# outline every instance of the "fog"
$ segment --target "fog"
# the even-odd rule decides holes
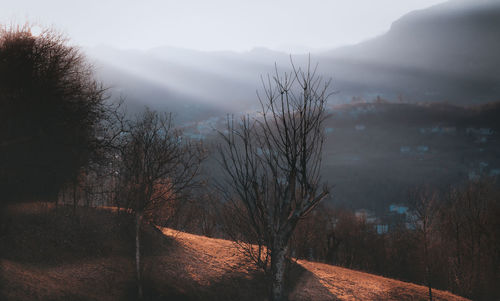
[[[409,12],[401,17],[392,19],[386,29],[355,44],[313,52],[309,55],[276,49],[269,45],[245,50],[228,49],[208,51],[183,47],[161,46],[144,49],[121,49],[115,46],[92,46],[84,49],[95,65],[104,82],[112,85],[112,90],[126,96],[129,107],[140,109],[145,105],[158,109],[175,112],[177,121],[186,127],[188,135],[209,139],[215,125],[220,127],[226,113],[239,114],[259,110],[259,103],[255,92],[261,88],[261,76],[275,73],[275,65],[280,72],[290,71],[290,58],[298,66],[304,67],[310,62],[325,79],[332,79],[331,92],[336,91],[328,105],[334,117],[327,121],[329,138],[325,152],[324,176],[339,184],[332,202],[383,211],[389,203],[404,199],[409,188],[415,185],[431,182],[444,187],[482,173],[495,173],[500,165],[496,155],[499,149],[493,138],[476,136],[470,133],[479,128],[499,130],[496,114],[499,106],[478,110],[455,107],[456,105],[473,106],[500,100],[500,39],[500,2],[494,1],[456,0]],[[336,41],[332,31],[331,35],[323,33],[323,41]],[[382,176],[372,177],[381,170],[388,171]]]
[[[198,50],[223,50],[246,51],[256,47],[262,47],[289,52],[306,52],[329,49],[343,45],[356,43],[386,32],[392,21],[410,11],[427,7],[444,1],[442,0],[381,0],[377,1],[365,0],[318,0],[302,1],[298,0],[250,1],[215,0],[211,1],[196,0],[178,1],[149,0],[145,1],[118,0],[100,1],[95,0],[81,1],[47,0],[49,1],[23,0],[9,1],[3,1],[0,13],[0,22],[4,24],[12,22],[22,23],[26,21],[39,23],[44,26],[52,25],[68,34],[75,43],[84,46],[106,45],[123,49],[148,49],[165,45]]]
[[[338,201],[348,200],[367,207],[365,195],[371,195],[375,207],[403,197],[409,185],[430,180],[444,185],[468,177],[482,161],[489,162],[493,171],[499,164],[493,156],[498,150],[497,145],[477,147],[478,143],[466,133],[452,134],[435,139],[436,134],[424,136],[419,130],[438,129],[443,124],[453,128],[497,128],[496,122],[481,123],[480,118],[465,122],[461,116],[474,113],[467,112],[457,117],[442,117],[455,114],[454,107],[441,110],[431,107],[422,115],[420,103],[444,103],[469,106],[500,100],[500,39],[500,2],[494,1],[454,0],[422,9],[409,11],[413,6],[408,0],[404,5],[409,12],[400,17],[392,15],[400,5],[394,4],[391,9],[376,10],[372,4],[365,3],[358,12],[370,8],[384,19],[378,28],[368,16],[354,27],[333,25],[327,22],[339,22],[335,17],[325,18],[306,9],[304,13],[310,21],[304,28],[321,37],[322,44],[303,39],[299,32],[289,40],[315,50],[310,54],[310,62],[325,79],[332,79],[331,91],[336,92],[329,101],[329,106],[386,100],[403,106],[354,107],[328,125],[333,132],[333,144],[328,146],[325,175],[340,182],[336,195]],[[261,77],[279,71],[290,71],[290,58],[298,66],[305,67],[309,62],[309,55],[290,51],[265,42],[266,36],[285,40],[287,30],[295,31],[290,15],[282,27],[275,24],[284,20],[277,18],[259,22],[255,16],[263,1],[245,7],[249,14],[241,14],[241,21],[233,28],[227,23],[227,30],[241,30],[240,39],[224,39],[227,32],[193,33],[183,42],[167,39],[162,26],[151,26],[161,12],[170,17],[172,12],[155,11],[147,21],[140,18],[146,14],[144,6],[139,9],[135,19],[124,13],[126,7],[133,8],[133,4],[101,7],[101,12],[83,16],[95,3],[81,8],[82,16],[74,18],[95,18],[83,23],[88,27],[70,35],[73,42],[83,45],[82,49],[96,68],[96,74],[110,90],[114,99],[123,96],[130,111],[140,110],[146,105],[154,109],[174,112],[176,122],[189,128],[187,132],[199,137],[209,134],[214,120],[221,121],[227,113],[239,114],[259,110],[259,104],[256,93],[261,87]],[[226,22],[223,13],[208,10],[206,15],[199,12],[199,18],[187,27],[181,22],[174,28],[180,32],[196,24],[207,29],[214,25],[205,18],[214,18],[214,23]],[[388,165],[396,159],[401,161],[390,165],[394,168],[384,179],[372,179],[373,171]],[[63,4],[61,10],[44,16],[75,31],[62,16],[65,9]],[[430,148],[433,153],[411,153],[409,162],[400,152],[401,147],[416,150],[423,145]],[[250,16],[254,16],[255,32],[262,39],[257,42],[250,33],[243,31]],[[351,18],[359,18],[349,10],[350,5],[338,1],[336,15],[348,13]],[[116,20],[97,30],[92,30],[104,17]],[[352,40],[342,40],[341,30],[350,35]],[[449,151],[447,145],[454,145],[463,152]],[[105,9],[116,9],[116,18],[109,15]],[[316,23],[321,21],[330,26],[327,31]],[[37,4],[25,11],[35,11],[43,8]],[[365,185],[350,185],[362,177]],[[179,15],[160,22],[173,22],[183,15]],[[302,4],[290,5],[287,11],[300,8]],[[365,116],[358,114],[358,110],[372,112]],[[358,125],[366,126],[366,131],[355,130]],[[333,2],[326,2],[325,6],[333,10]],[[125,32],[130,38],[119,42]],[[355,44],[341,47],[334,46],[351,42]],[[473,158],[465,165],[462,158]],[[433,163],[424,166],[420,160]],[[283,31],[283,35],[276,33],[277,28]],[[353,34],[358,30],[363,31],[360,35]],[[155,31],[158,36],[149,39]],[[262,23],[269,27],[264,31]],[[229,13],[232,4],[227,4]]]
[[[357,44],[311,53],[311,65],[318,64],[318,71],[323,77],[332,79],[332,90],[338,91],[330,101],[336,103],[350,102],[354,96],[370,102],[378,97],[392,101],[423,102],[438,102],[445,101],[457,104],[475,104],[496,101],[500,94],[500,42],[498,38],[500,26],[500,3],[493,1],[465,1],[455,0],[424,9],[411,12],[393,22],[386,33]],[[86,52],[98,68],[98,72],[105,82],[127,96],[131,102],[175,111],[189,118],[198,118],[197,112],[204,116],[210,116],[215,112],[241,112],[258,107],[256,92],[261,86],[260,77],[274,72],[275,64],[280,71],[289,71],[290,55],[285,51],[277,51],[262,47],[246,51],[204,51],[168,46],[155,47],[150,49],[125,50],[110,46],[86,47]],[[297,66],[307,66],[309,56],[304,54],[293,54],[292,58]]]
[[[385,0],[381,1],[229,1],[225,0],[207,1],[106,1],[69,2],[53,1],[11,1],[4,4],[0,14],[0,19],[4,24],[30,22],[43,27],[48,25],[67,34],[73,44],[80,45],[96,68],[98,75],[115,95],[125,95],[132,106],[148,106],[176,111],[181,115],[198,116],[196,112],[208,116],[217,111],[241,112],[256,108],[256,91],[261,86],[260,77],[274,71],[275,63],[281,71],[286,71],[290,64],[290,54],[297,65],[306,66],[310,52],[312,65],[319,63],[319,71],[324,77],[333,79],[332,89],[338,91],[332,100],[335,104],[349,102],[354,96],[368,101],[381,97],[389,100],[424,101],[450,101],[458,104],[479,103],[498,100],[500,76],[499,41],[500,3],[492,0],[412,1]]]

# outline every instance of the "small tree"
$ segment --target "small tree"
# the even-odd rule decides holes
[[[276,74],[263,82],[264,95],[259,97],[262,110],[255,119],[246,115],[237,125],[233,119],[227,120],[227,133],[221,133],[223,140],[219,147],[221,165],[227,176],[224,182],[219,185],[237,217],[247,225],[250,238],[246,242],[258,244],[256,255],[253,247],[246,248],[265,271],[269,271],[269,258],[272,278],[271,299],[276,301],[284,299],[284,279],[289,240],[299,220],[307,215],[329,192],[326,186],[320,187],[320,170],[324,132],[323,125],[329,82],[324,82],[309,65],[306,71],[295,67],[292,61],[292,72],[280,75],[276,68]]]
[[[447,252],[449,260],[450,282],[460,294],[477,300],[499,299],[500,291],[498,287],[498,274],[500,241],[498,217],[500,212],[500,187],[498,179],[483,177],[476,180],[472,180],[457,187],[452,188],[448,193],[444,208],[441,212],[440,235],[447,247],[442,250]]]
[[[437,192],[432,192],[425,188],[421,188],[411,192],[409,201],[411,206],[412,219],[418,236],[418,240],[421,245],[423,253],[423,258],[425,270],[425,280],[427,284],[429,300],[433,301],[432,288],[432,284],[433,268],[431,254],[433,238],[433,232],[435,224],[439,211],[437,204],[438,197]]]
[[[181,131],[173,127],[171,115],[158,113],[146,110],[141,116],[137,116],[134,120],[123,123],[124,129],[118,147],[120,160],[119,185],[121,192],[119,196],[124,203],[124,207],[131,209],[135,214],[136,232],[135,236],[136,256],[136,268],[138,287],[138,298],[142,300],[141,251],[140,247],[141,243],[140,230],[145,214],[151,215],[151,211],[163,210],[166,203],[179,198],[187,189],[195,184],[205,152],[200,144],[193,144],[183,138]]]

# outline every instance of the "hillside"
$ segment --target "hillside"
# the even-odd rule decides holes
[[[337,205],[343,205],[353,209],[365,208],[381,213],[388,209],[390,204],[407,202],[408,191],[422,185],[445,189],[451,185],[455,185],[484,176],[500,176],[500,123],[497,116],[500,112],[500,102],[468,107],[437,103],[424,103],[386,102],[381,99],[379,102],[354,102],[350,104],[329,106],[325,127],[326,138],[323,151],[322,179],[335,187],[327,202]],[[215,144],[220,138],[213,128],[224,130],[226,118],[219,117],[192,124],[185,128],[185,134],[195,138],[201,137],[209,144]],[[220,166],[212,157],[205,163],[213,178],[219,178]]]
[[[451,0],[431,7],[410,12],[393,22],[389,30],[382,35],[356,45],[343,47],[329,52],[332,57],[349,59],[372,64],[383,64],[394,67],[435,71],[442,75],[461,77],[477,77],[482,79],[499,80],[499,75],[497,71],[500,61],[496,53],[500,48],[500,41],[496,38],[497,34],[496,30],[500,25],[500,2],[488,0]]]
[[[24,212],[13,214],[5,235],[1,239],[1,297],[6,300],[134,300],[133,247],[131,221],[127,214],[117,214],[107,210],[83,209],[74,214],[67,208],[52,209],[45,207],[28,214]],[[168,229],[144,226],[146,300],[266,300],[266,287],[263,273],[255,268],[235,247],[234,243],[226,240],[209,238]],[[426,292],[425,287],[329,265],[300,260],[291,266],[291,276],[288,280],[291,288],[289,295],[291,300],[425,300]],[[437,300],[466,300],[446,292],[436,291]]]
[[[296,265],[291,268],[296,270],[291,280],[294,287],[290,293],[290,300],[406,300],[425,300],[428,292],[425,287],[352,270],[325,264],[302,260],[298,260]],[[245,259],[242,253],[235,249],[235,244],[227,240],[209,238],[164,228],[161,232],[170,237],[174,237],[179,242],[187,256],[179,256],[177,260],[186,262],[186,271],[197,271],[192,276],[200,285],[208,285],[219,282],[221,275],[233,282],[235,278],[248,279],[255,271]],[[437,294],[437,300],[467,300],[439,290]],[[234,297],[242,298],[239,291]]]
[[[338,89],[348,95],[360,95],[373,98],[377,95],[395,100],[399,95],[410,101],[447,101],[464,104],[479,103],[498,100],[500,90],[499,75],[500,60],[497,54],[500,50],[500,43],[497,37],[500,26],[500,5],[499,1],[481,0],[451,0],[428,8],[411,12],[394,21],[389,30],[385,34],[355,45],[339,48],[323,54],[327,68],[334,71],[339,81]]]
[[[371,210],[384,210],[392,203],[406,202],[408,191],[420,185],[428,185],[443,188],[482,176],[497,176],[500,172],[500,162],[497,157],[500,150],[499,122],[497,118],[500,108],[498,103],[470,108],[441,104],[425,104],[417,105],[405,103],[361,103],[334,108],[326,123],[327,137],[324,152],[323,178],[337,187],[333,194],[333,199],[338,202],[351,205],[355,208],[367,208]]]

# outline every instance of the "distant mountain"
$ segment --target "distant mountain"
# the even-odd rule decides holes
[[[390,98],[400,95],[416,101],[448,101],[456,103],[467,103],[500,100],[500,1],[470,0],[454,0],[421,10],[411,12],[394,22],[386,34],[356,45],[341,48],[322,54],[320,61],[327,61],[329,66],[338,76],[341,90],[354,95],[358,94],[365,95],[382,94]]]
[[[256,49],[252,51],[243,53],[227,52],[207,52],[167,47],[157,48],[146,51],[132,50],[120,50],[107,47],[87,48],[87,53],[96,67],[100,78],[105,84],[111,87],[111,92],[118,95],[122,95],[127,98],[127,103],[134,109],[146,105],[157,109],[177,112],[181,120],[198,119],[203,119],[216,114],[242,112],[258,104],[256,95],[256,91],[261,85],[259,76],[273,70],[275,61],[281,57],[288,57],[284,54],[262,49]]]
[[[319,72],[326,77],[333,79],[333,89],[340,91],[333,98],[333,102],[350,102],[352,97],[373,100],[379,96],[391,100],[400,99],[413,102],[442,101],[457,104],[473,104],[500,100],[500,1],[474,0],[454,0],[425,9],[411,12],[394,22],[387,33],[362,43],[312,55],[311,63],[319,62]],[[211,115],[245,111],[258,108],[256,92],[261,86],[261,75],[274,72],[275,62],[281,71],[289,71],[289,55],[259,47],[249,52],[206,52],[167,47],[157,48],[146,51],[120,50],[104,47],[88,49],[89,56],[94,59],[104,82],[112,87],[114,92],[125,95],[133,107],[148,105],[158,109],[178,112],[181,120],[202,119]],[[307,64],[308,55],[297,55],[292,57],[298,67]]]

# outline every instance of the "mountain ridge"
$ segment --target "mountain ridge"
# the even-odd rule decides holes
[[[330,100],[335,103],[349,102],[353,96],[371,100],[380,97],[391,100],[402,99],[412,102],[431,101],[470,105],[500,100],[500,38],[500,2],[454,0],[409,13],[394,22],[386,33],[355,45],[347,46],[312,55],[311,62],[319,65],[318,73],[325,78],[333,78],[333,90],[341,91]],[[218,51],[214,52],[190,50],[173,47],[159,47],[146,51],[93,48],[88,50],[89,55],[101,71],[105,83],[121,88],[120,92],[133,95],[135,101],[142,97],[120,81],[125,77],[132,81],[136,78],[157,87],[156,92],[148,94],[142,102],[156,108],[177,110],[188,120],[193,112],[204,110],[217,111],[223,109],[228,113],[242,112],[259,106],[255,92],[262,86],[260,76],[275,73],[275,63],[279,71],[290,71],[290,56],[284,53],[259,47],[247,52]],[[306,66],[309,61],[309,55],[292,55],[295,66]],[[179,101],[189,107],[178,106]],[[207,115],[200,112],[194,115]]]

